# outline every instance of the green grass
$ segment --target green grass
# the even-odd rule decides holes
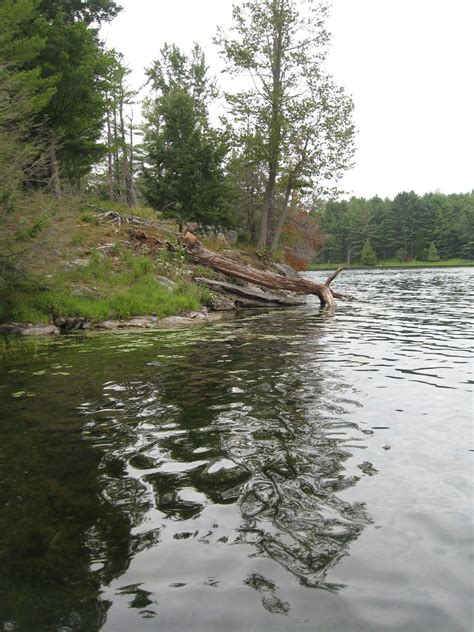
[[[172,292],[158,283],[154,277],[161,271],[160,262],[145,256],[125,252],[119,257],[105,257],[93,252],[87,267],[59,273],[46,283],[20,275],[12,276],[0,286],[0,322],[45,323],[58,316],[82,316],[89,320],[96,322],[112,318],[128,319],[134,316],[153,314],[160,318],[185,312],[198,310],[209,298],[209,291],[186,281],[180,280]]]
[[[417,261],[401,262],[394,259],[379,261],[376,265],[371,268],[356,263],[348,265],[343,263],[312,263],[309,267],[310,270],[332,270],[342,266],[346,269],[366,269],[387,268],[419,268],[442,267],[465,267],[474,266],[474,261],[472,260],[457,259],[441,260],[436,262],[422,261]]]

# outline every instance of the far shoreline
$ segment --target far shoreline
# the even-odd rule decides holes
[[[310,264],[307,271],[332,270],[340,266],[346,270],[370,270],[393,269],[431,268],[453,268],[474,267],[474,261],[468,260],[458,260],[447,260],[435,262],[420,261],[400,262],[387,261],[378,263],[373,266],[365,266],[361,264],[327,263],[316,263]]]

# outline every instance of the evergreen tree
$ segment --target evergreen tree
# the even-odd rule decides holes
[[[232,224],[229,201],[229,186],[224,175],[222,164],[227,148],[218,133],[210,127],[207,112],[207,100],[213,92],[212,82],[208,80],[204,56],[199,47],[195,46],[190,59],[184,56],[176,46],[165,46],[161,52],[161,56],[147,72],[156,96],[148,101],[145,111],[145,133],[143,147],[141,179],[141,190],[148,203],[166,216],[176,218],[179,222],[192,221],[204,226],[228,226]]]
[[[41,170],[41,158],[44,137],[43,130],[36,125],[34,119],[37,112],[44,108],[54,94],[54,81],[42,79],[40,70],[35,64],[45,45],[45,40],[38,33],[41,23],[41,18],[35,7],[33,0],[4,0],[0,5],[0,203],[8,206],[13,203],[13,198],[24,182],[33,177],[39,177]]]
[[[82,178],[105,151],[100,141],[106,108],[104,91],[108,60],[97,32],[99,22],[112,18],[119,10],[114,0],[20,0],[16,2],[5,0],[0,5],[0,14],[30,11],[33,17],[22,20],[12,32],[14,36],[8,48],[15,53],[18,74],[49,88],[49,92],[35,89],[34,94],[48,98],[38,99],[32,114],[31,141],[37,142],[39,129],[46,142],[49,165],[49,185],[59,196],[64,187],[74,190],[80,189]],[[32,178],[38,186],[45,186],[43,178]],[[22,42],[30,42],[30,48],[22,46]],[[0,34],[0,41],[5,38],[3,28]]]
[[[119,13],[121,9],[114,0],[41,0],[39,4],[40,11],[46,16],[48,20],[54,20],[59,14],[67,22],[75,22],[80,21],[88,25],[95,23],[99,24],[105,21],[109,21],[115,17]]]
[[[439,261],[440,259],[436,246],[434,242],[431,242],[427,255],[427,260],[431,262]]]
[[[80,187],[81,179],[105,153],[105,147],[101,142],[106,106],[105,91],[108,68],[110,61],[105,53],[95,30],[90,28],[83,22],[66,23],[59,14],[45,30],[46,44],[40,56],[40,60],[42,76],[56,79],[56,92],[40,114],[42,123],[48,128],[49,151],[53,189],[59,196],[64,185],[63,178],[70,188],[77,191]]]
[[[372,266],[376,265],[377,259],[374,251],[369,241],[370,240],[366,240],[360,253],[360,259],[362,264],[366,266]]]

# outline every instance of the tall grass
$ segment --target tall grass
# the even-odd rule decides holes
[[[0,289],[0,322],[20,322],[45,323],[58,316],[82,316],[89,320],[98,321],[114,318],[125,319],[141,315],[154,314],[160,318],[185,312],[198,310],[203,302],[208,301],[209,295],[207,290],[185,281],[179,281],[173,292],[159,284],[154,277],[160,271],[160,262],[155,262],[151,258],[126,252],[117,257],[105,257],[97,253],[93,253],[87,266],[58,274],[46,284],[17,275],[6,279]]]

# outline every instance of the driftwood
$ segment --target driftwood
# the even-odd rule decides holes
[[[236,301],[237,305],[248,307],[280,307],[293,306],[302,304],[301,299],[281,294],[271,294],[266,292],[254,290],[248,287],[244,287],[225,282],[200,277],[196,277],[195,281],[213,289],[226,291],[239,297]]]
[[[260,270],[234,260],[219,253],[206,249],[198,240],[194,234],[188,232],[185,236],[184,243],[188,256],[194,263],[206,266],[227,276],[240,279],[256,285],[274,290],[284,290],[303,295],[317,295],[322,305],[331,308],[335,307],[335,298],[347,298],[343,295],[333,292],[330,288],[330,284],[340,273],[344,269],[340,268],[332,273],[324,283],[320,283],[301,278],[289,278],[264,270]]]

